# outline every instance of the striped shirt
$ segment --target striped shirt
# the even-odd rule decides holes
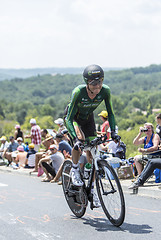
[[[41,130],[39,126],[37,125],[33,125],[31,129],[32,143],[36,145],[40,145],[41,143]]]

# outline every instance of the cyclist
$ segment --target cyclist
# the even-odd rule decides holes
[[[83,186],[83,182],[81,179],[78,166],[78,163],[81,152],[80,150],[81,142],[80,140],[84,140],[84,139],[92,136],[96,136],[96,131],[93,112],[100,104],[103,100],[105,101],[106,109],[108,113],[108,118],[111,130],[111,137],[115,139],[115,119],[112,107],[110,89],[108,86],[103,84],[104,76],[104,71],[100,66],[96,65],[89,65],[84,69],[83,76],[86,85],[80,85],[75,88],[72,93],[72,97],[68,109],[66,119],[65,117],[66,126],[75,143],[72,152],[72,158],[73,164],[72,162],[71,176],[73,184],[77,186]],[[81,139],[77,137],[76,130],[73,122],[77,122],[77,127],[79,127],[82,137]]]

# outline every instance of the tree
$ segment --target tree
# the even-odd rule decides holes
[[[0,117],[1,115],[4,119],[5,117],[5,116],[2,106],[0,104]]]
[[[147,112],[147,117],[152,114],[152,104],[150,99],[148,99]]]
[[[20,110],[17,114],[17,118],[16,119],[19,123],[21,125],[24,123],[26,115],[27,115],[27,113],[25,109]]]
[[[134,97],[132,100],[132,105],[136,108],[141,108],[141,103],[139,99],[137,98],[139,97]]]

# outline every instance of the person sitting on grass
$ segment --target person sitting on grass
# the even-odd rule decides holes
[[[0,152],[0,158],[3,159],[4,151],[7,150],[9,144],[6,137],[4,136],[3,135],[0,139],[1,143]]]
[[[72,149],[72,148],[68,142],[64,140],[63,139],[64,135],[60,133],[57,133],[56,136],[55,140],[56,140],[57,145],[58,143],[58,152],[59,150],[62,154],[64,150],[71,155]]]
[[[18,151],[15,161],[18,165],[20,167],[24,167],[25,165],[26,158],[27,152],[24,151],[24,147],[20,145],[17,149]]]
[[[42,167],[44,172],[46,175],[46,177],[41,180],[44,182],[48,182],[52,180],[56,175],[56,174],[59,169],[61,165],[64,161],[64,157],[62,153],[58,152],[58,148],[57,145],[54,144],[49,147],[49,148],[51,152],[51,155],[47,157],[41,159],[38,165]]]
[[[39,162],[42,158],[47,157],[51,154],[51,150],[50,152],[49,149],[45,149],[47,150],[41,152],[40,150],[40,152],[36,152],[35,159],[35,167],[31,173],[34,172],[38,172],[38,166]],[[52,145],[53,143],[54,145],[54,140],[52,136],[49,137],[45,140],[48,142],[48,146]]]
[[[34,168],[35,166],[35,161],[36,151],[34,149],[34,145],[35,144],[31,143],[29,145],[29,150],[26,157],[25,168]]]
[[[12,161],[15,160],[15,159],[17,155],[16,153],[17,149],[17,147],[20,145],[15,140],[13,136],[10,136],[9,141],[10,139],[10,142],[8,146],[9,147],[4,150],[3,157],[7,159],[8,161],[8,167]]]

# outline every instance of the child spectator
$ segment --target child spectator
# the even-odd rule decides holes
[[[26,158],[27,153],[24,151],[24,147],[20,145],[20,147],[19,145],[17,149],[18,151],[15,161],[17,165],[18,164],[19,167],[24,167],[25,166]]]
[[[29,147],[28,142],[25,142],[25,147],[24,149],[27,153],[29,151]]]
[[[30,144],[29,145],[29,152],[28,152],[26,157],[25,168],[34,168],[35,166],[35,159],[36,151],[34,149],[34,144],[32,143]]]
[[[17,141],[19,145],[19,146],[23,146],[23,147],[25,151],[25,143],[24,145],[22,137],[18,137],[17,140]]]
[[[108,115],[107,111],[103,111],[99,114],[97,115],[100,116],[101,119],[103,123],[101,127],[101,132],[97,132],[97,134],[101,134],[105,135],[106,133],[107,137],[107,141],[110,137],[110,134],[108,130],[109,128]]]

